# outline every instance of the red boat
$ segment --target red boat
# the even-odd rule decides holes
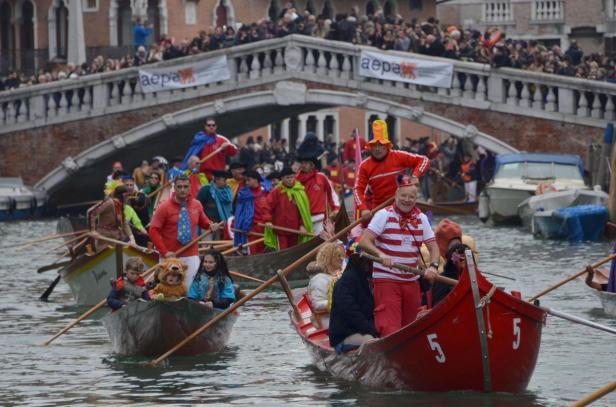
[[[312,313],[305,295],[297,304],[302,319],[297,321],[292,317],[293,324],[311,352],[318,368],[329,372],[334,376],[373,387],[383,387],[421,391],[460,391],[465,390],[519,393],[525,391],[534,370],[540,346],[542,328],[546,318],[546,312],[495,287],[471,266],[471,272],[463,274],[459,282],[446,297],[426,315],[389,336],[368,343],[356,350],[338,355],[330,345],[326,329],[316,329],[311,322]]]

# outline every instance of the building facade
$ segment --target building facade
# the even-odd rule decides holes
[[[11,68],[30,73],[36,68],[42,67],[46,61],[55,60],[78,63],[85,61],[68,61],[69,51],[74,46],[85,47],[86,61],[99,54],[115,58],[125,54],[127,50],[132,50],[133,40],[133,25],[136,18],[140,17],[154,26],[153,40],[159,39],[162,33],[178,39],[192,39],[200,31],[215,26],[228,26],[237,27],[243,23],[255,22],[261,19],[277,19],[287,3],[293,3],[300,11],[308,10],[312,13],[332,18],[339,13],[348,13],[353,6],[358,6],[361,13],[372,14],[381,8],[386,15],[394,16],[398,14],[409,21],[413,18],[421,19],[436,15],[435,0],[298,0],[290,2],[283,0],[0,0],[0,74]],[[70,38],[70,27],[77,24],[82,25],[83,38]],[[81,23],[76,17],[77,13],[82,15]]]
[[[616,35],[616,2],[611,0],[456,0],[439,2],[437,9],[437,15],[442,24],[461,25],[482,30],[489,27],[497,27],[504,31],[510,39],[536,39],[547,45],[557,44],[566,49],[574,38],[587,54],[595,52],[614,54],[616,50],[614,39]]]

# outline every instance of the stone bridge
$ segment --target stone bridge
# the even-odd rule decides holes
[[[447,89],[413,85],[409,83],[374,79],[360,76],[357,68],[362,46],[293,35],[160,63],[156,66],[171,66],[226,54],[231,78],[225,81],[202,86],[155,93],[142,93],[137,79],[138,69],[129,69],[0,93],[0,174],[5,176],[20,175],[29,183],[48,190],[55,205],[100,198],[104,175],[113,160],[119,159],[132,169],[142,158],[162,153],[169,156],[183,153],[205,117],[214,115],[229,138],[289,117],[329,107],[350,106],[408,119],[456,136],[472,138],[475,143],[498,153],[520,150],[585,153],[588,143],[600,140],[603,126],[615,117],[616,86],[608,83],[575,79],[511,69],[494,69],[485,65],[411,55],[416,58],[446,61],[454,65],[453,85]]]

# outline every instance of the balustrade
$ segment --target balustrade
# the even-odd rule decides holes
[[[506,0],[504,1],[486,1],[483,8],[484,14],[484,21],[492,23],[496,23],[509,22],[513,20],[513,16],[511,3]]]
[[[451,60],[454,70],[450,88],[437,88],[400,81],[361,77],[356,69],[363,47],[350,44],[292,35],[284,38],[258,42],[188,58],[207,59],[214,55],[227,54],[230,73],[230,80],[177,90],[143,93],[139,82],[137,69],[129,69],[25,88],[0,93],[0,134],[9,132],[137,109],[256,85],[294,79],[350,88],[382,97],[394,96],[440,103],[578,123],[599,127],[616,118],[616,85],[604,82],[584,80],[506,68],[495,69],[485,65]],[[490,18],[506,18],[509,3],[501,2],[501,8]],[[158,65],[170,66],[187,63],[187,58],[162,62]],[[562,14],[562,3],[537,1],[551,4],[551,11],[558,3]],[[429,57],[412,54],[413,58],[433,60]]]
[[[554,21],[562,21],[564,18],[564,1],[558,0],[534,0],[531,4],[532,19],[536,21],[545,21],[549,22]]]

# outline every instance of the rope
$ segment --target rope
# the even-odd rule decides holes
[[[497,286],[493,285],[485,296],[481,298],[477,305],[477,308],[481,308],[485,307],[487,312],[487,326],[488,324],[487,337],[492,340],[493,334],[490,318],[490,312],[489,305],[492,297],[496,291],[496,287]]]

